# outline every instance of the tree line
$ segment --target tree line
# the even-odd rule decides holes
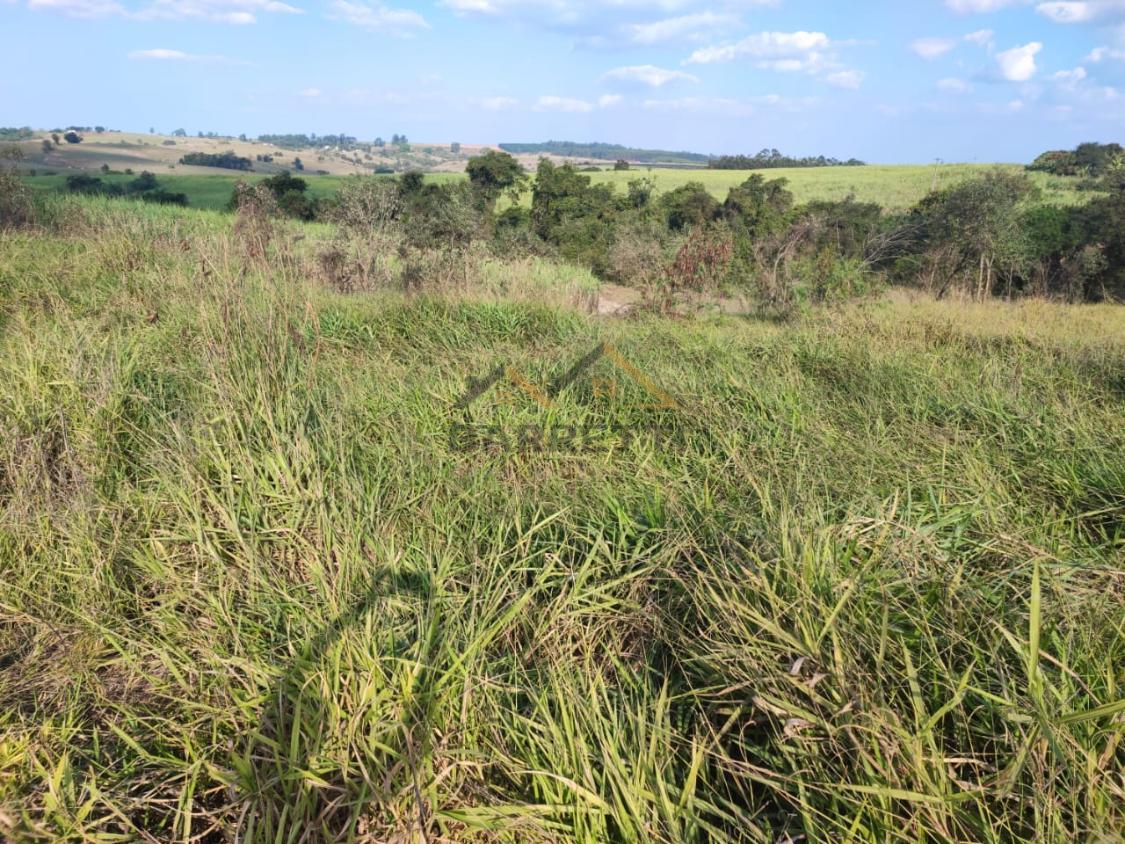
[[[590,268],[598,277],[641,289],[649,300],[664,309],[704,291],[743,290],[782,314],[809,304],[859,296],[887,284],[920,287],[941,298],[955,293],[978,298],[1038,295],[1081,301],[1125,298],[1125,168],[1114,168],[1102,178],[1097,196],[1083,206],[1063,207],[1047,204],[1028,176],[999,169],[931,193],[906,212],[890,213],[877,204],[848,199],[797,204],[785,180],[753,174],[719,200],[695,181],[660,194],[653,179],[632,179],[623,193],[609,184],[596,184],[576,167],[541,159],[532,176],[508,153],[492,151],[468,160],[466,183],[435,183],[415,171],[396,179],[354,178],[333,199],[310,201],[302,180],[283,174],[264,186],[277,210],[304,219],[318,218],[345,224],[349,230],[393,231],[405,249],[450,255],[478,243],[498,255],[546,255]],[[531,188],[530,207],[517,202]]]
[[[781,154],[777,149],[763,149],[754,156],[738,155],[726,155],[710,160],[708,164],[710,169],[729,170],[753,170],[779,168],[800,168],[846,166],[865,166],[866,162],[854,158],[843,160],[822,156],[795,158]]]

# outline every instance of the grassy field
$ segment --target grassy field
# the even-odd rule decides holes
[[[749,171],[642,169],[621,172],[605,171],[590,174],[594,182],[612,184],[619,193],[624,193],[630,179],[653,178],[659,192],[667,192],[691,181],[700,182],[717,198],[724,199],[729,190],[757,172],[767,178],[785,178],[798,203],[816,200],[840,200],[853,195],[860,201],[880,203],[889,210],[901,211],[909,208],[935,187],[948,186],[990,170],[993,166],[973,165],[944,165],[940,166],[873,166],[850,168],[814,168]],[[161,184],[169,190],[187,193],[192,207],[216,210],[224,208],[229,200],[235,183],[240,179],[252,181],[263,178],[262,174],[221,175],[171,172],[157,174]],[[1089,196],[1074,190],[1078,180],[1041,173],[1029,173],[1030,178],[1043,190],[1045,200],[1062,204],[1082,202]],[[347,176],[320,176],[304,173],[311,195],[318,197],[332,197]],[[27,176],[30,185],[40,190],[54,190],[64,185],[67,172]],[[445,181],[465,178],[462,173],[427,174],[427,179]],[[111,175],[103,178],[108,182],[127,182],[132,176]],[[1021,173],[1024,168],[1012,165],[1004,168]],[[522,200],[529,205],[531,197],[528,191]]]
[[[779,323],[751,318],[604,320],[585,312],[589,275],[561,265],[479,266],[459,289],[339,295],[316,283],[315,252],[330,230],[291,224],[274,239],[267,263],[247,257],[227,215],[91,200],[55,202],[45,231],[0,236],[0,838],[14,841],[355,841],[664,842],[1117,840],[1125,826],[1122,768],[1125,565],[1125,312],[1120,307],[942,303],[897,296]],[[602,342],[617,350],[545,406],[526,385],[545,385]],[[500,387],[458,410],[466,382],[508,365]],[[527,432],[578,430],[541,450]]]

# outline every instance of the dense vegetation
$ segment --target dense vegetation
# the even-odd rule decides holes
[[[357,138],[342,134],[319,135],[313,133],[308,135],[304,134],[267,134],[258,136],[258,141],[272,144],[281,148],[294,149],[301,149],[327,146],[348,149],[355,148],[359,143]]]
[[[109,182],[86,173],[71,174],[66,177],[65,190],[69,193],[133,198],[152,203],[185,206],[189,204],[188,196],[182,192],[170,191],[162,187],[154,175],[147,171],[142,171],[140,175],[123,184],[119,182]]]
[[[1063,176],[1074,176],[1103,177],[1115,170],[1125,166],[1125,149],[1119,144],[1083,143],[1072,151],[1049,151],[1039,156],[1027,169],[1031,171],[1046,172]]]
[[[630,148],[621,145],[596,142],[581,143],[564,141],[550,141],[542,143],[504,143],[499,145],[502,150],[515,154],[551,154],[561,156],[611,161],[622,159],[643,163],[687,164],[704,165],[710,160],[709,156],[697,153]]]
[[[707,166],[712,169],[745,170],[840,166],[864,166],[865,162],[853,158],[845,161],[823,156],[795,158],[784,155],[775,149],[764,149],[754,156],[738,155],[726,155],[711,159]]]
[[[585,313],[596,286],[587,272],[551,257],[560,250],[597,256],[598,220],[609,228],[611,269],[633,244],[668,238],[678,273],[693,279],[727,251],[739,262],[800,226],[809,254],[851,254],[885,223],[874,206],[794,207],[783,185],[756,177],[719,203],[692,190],[653,196],[641,181],[623,198],[564,167],[541,167],[531,210],[499,209],[512,172],[494,159],[472,183],[354,179],[316,225],[274,217],[272,188],[245,186],[232,215],[74,195],[29,197],[23,182],[0,173],[0,222],[0,761],[0,839],[22,842],[163,841],[699,842],[1116,840],[1125,824],[1121,787],[1122,552],[1125,548],[1125,318],[1119,306],[896,300],[797,310],[788,321],[741,317],[600,319]],[[911,241],[931,250],[954,227],[953,208],[992,211],[1028,201],[1017,180],[991,180],[929,199]],[[526,385],[547,385],[604,342],[631,368],[604,359],[543,407]],[[513,374],[467,409],[457,409],[467,382],[504,367]],[[1003,241],[981,233],[967,250],[998,249]],[[652,385],[673,394],[672,407],[652,402]]]
[[[231,151],[221,153],[209,153],[197,152],[185,154],[180,160],[180,164],[214,167],[237,170],[252,170],[253,163],[250,158],[237,155]]]
[[[476,240],[488,241],[502,253],[550,254],[589,268],[602,278],[640,289],[666,309],[685,297],[726,289],[742,289],[784,314],[809,302],[850,298],[888,282],[923,287],[941,298],[956,291],[978,298],[1031,294],[1063,297],[1073,302],[1125,296],[1125,226],[1125,171],[1114,171],[1101,181],[1103,192],[1084,205],[1062,207],[1041,203],[1036,187],[1025,177],[1000,170],[932,192],[907,213],[887,214],[876,204],[846,200],[797,205],[784,180],[752,175],[719,202],[700,184],[690,182],[661,195],[647,178],[632,179],[623,194],[568,165],[558,166],[543,158],[531,183],[531,207],[513,205],[496,212],[499,195],[521,191],[525,176],[513,159],[499,152],[469,162],[470,185],[425,183],[419,173],[382,186],[385,206],[410,239],[429,231],[435,239],[448,238],[451,248]]]
[[[0,127],[0,141],[20,141],[30,139],[35,137],[35,132],[29,127]]]

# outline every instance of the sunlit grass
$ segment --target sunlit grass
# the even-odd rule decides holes
[[[899,297],[779,323],[748,318],[602,320],[557,304],[553,284],[587,288],[589,276],[555,265],[484,269],[473,291],[343,296],[326,290],[288,256],[272,270],[244,262],[226,215],[71,199],[53,205],[49,231],[0,237],[0,836],[17,841],[763,841],[913,841],[1114,840],[1123,829],[1121,768],[1125,315],[1117,306],[971,305]],[[481,424],[580,426],[605,433],[590,451],[454,450],[448,436],[465,383],[504,363],[541,385],[606,341],[682,406],[654,410],[637,384],[605,360],[546,409],[511,390],[486,396],[470,411]],[[323,233],[294,226],[302,249]]]

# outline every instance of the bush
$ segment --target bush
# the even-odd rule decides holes
[[[264,261],[274,234],[274,226],[271,218],[277,213],[276,199],[270,190],[259,185],[252,185],[241,181],[236,184],[234,198],[236,213],[234,232],[242,244],[247,257],[255,261]]]
[[[14,166],[7,166],[6,162],[15,162],[22,158],[22,150],[16,145],[9,148],[0,150],[0,229],[10,229],[28,225],[34,222],[35,212],[31,191]]]
[[[63,135],[63,139],[70,144],[80,144],[83,140],[81,135],[74,131],[68,131]]]
[[[719,215],[720,205],[701,183],[690,182],[665,194],[660,200],[660,206],[665,216],[668,228],[674,231],[679,231],[692,227],[704,226],[716,220]]]
[[[247,171],[252,169],[252,162],[249,158],[236,155],[232,150],[216,154],[195,152],[184,155],[180,160],[181,164]]]
[[[174,205],[184,207],[189,206],[189,200],[187,194],[180,192],[172,192],[161,189],[154,189],[139,194],[139,198],[143,201],[157,204],[168,205]]]

